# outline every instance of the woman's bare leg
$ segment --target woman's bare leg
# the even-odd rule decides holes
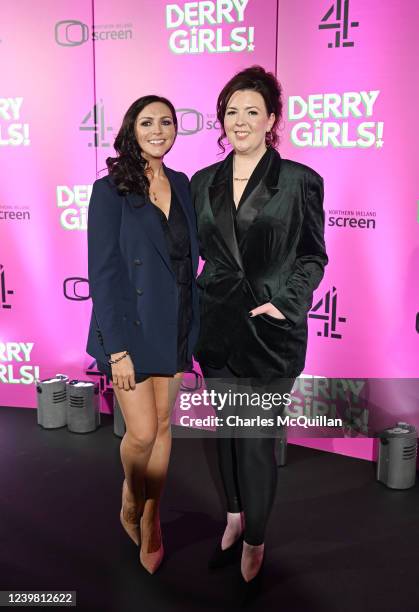
[[[151,454],[145,471],[145,485],[146,497],[143,518],[143,545],[145,552],[152,552],[158,549],[161,543],[159,529],[159,504],[168,468],[171,448],[171,413],[182,378],[183,373],[179,373],[172,377],[153,377],[153,382],[157,419],[157,433]]]
[[[125,421],[126,431],[120,446],[120,454],[127,484],[127,491],[126,498],[129,503],[136,506],[141,515],[144,505],[144,486],[146,469],[156,440],[158,424],[153,383],[151,377],[141,383],[137,383],[135,389],[126,390],[113,387]]]

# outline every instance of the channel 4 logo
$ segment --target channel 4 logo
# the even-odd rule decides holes
[[[85,301],[91,298],[90,293],[89,282],[87,278],[77,277],[69,277],[64,280],[63,285],[63,290],[65,298],[72,301]]]
[[[318,27],[319,30],[327,30],[329,29],[336,30],[334,43],[329,41],[328,48],[349,47],[353,47],[355,42],[348,40],[349,27],[359,27],[359,21],[353,21],[349,22],[349,0],[336,0],[321,19],[321,23]]]
[[[105,107],[103,101],[99,100],[85,116],[82,120],[79,130],[88,132],[92,134],[92,140],[88,144],[89,147],[110,147],[112,143],[108,140],[109,132],[113,132],[112,126],[106,125],[105,114]]]
[[[76,20],[63,20],[55,23],[55,39],[57,44],[68,47],[72,47],[81,45],[88,41],[89,37],[89,29],[87,25],[80,21]]]
[[[12,307],[10,303],[7,303],[8,296],[14,294],[14,291],[10,289],[7,289],[6,281],[5,268],[1,263],[0,266],[0,289],[1,303],[1,307],[5,309],[11,309]]]
[[[323,331],[317,331],[317,336],[329,337],[336,339],[342,339],[342,334],[338,332],[337,327],[338,323],[344,323],[347,321],[346,317],[338,316],[337,297],[337,291],[335,287],[333,287],[314,305],[309,314],[309,318],[323,321]]]

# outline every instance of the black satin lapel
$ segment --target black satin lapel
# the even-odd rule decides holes
[[[216,226],[224,241],[230,254],[240,269],[244,269],[238,245],[232,208],[232,204],[228,201],[230,196],[227,182],[210,186],[209,190],[211,206],[215,220]]]
[[[153,210],[153,204],[149,202],[147,203],[144,196],[133,194],[127,194],[127,199],[138,215],[138,218],[149,240],[154,246],[173,275],[174,275],[166,240],[161,223],[155,210]]]
[[[228,188],[228,181],[232,170],[233,156],[231,152],[221,163],[217,170],[209,187],[209,199],[214,218],[217,219],[220,209],[225,205],[225,201]]]
[[[279,178],[281,163],[281,158],[279,154],[276,150],[272,149],[269,152],[270,157],[269,162],[264,175],[248,196],[245,201],[240,204],[237,213],[237,224],[240,236],[243,236],[258,215],[272,198],[276,195],[279,190],[277,186]]]
[[[237,223],[240,230],[240,235],[247,231],[251,224],[253,223],[257,216],[271,199],[275,196],[278,191],[278,188],[265,185],[265,182],[260,182],[242,204],[237,212]]]
[[[229,187],[229,181],[231,177],[232,169],[233,155],[231,152],[220,165],[209,188],[209,201],[217,229],[220,233],[230,255],[239,268],[243,270],[243,266],[235,229],[233,213],[229,199],[231,197]]]

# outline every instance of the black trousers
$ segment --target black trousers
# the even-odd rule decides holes
[[[264,542],[267,523],[274,501],[276,490],[278,469],[275,456],[275,445],[278,440],[279,429],[270,427],[269,431],[259,426],[241,428],[227,428],[223,427],[224,431],[219,430],[217,437],[217,451],[220,474],[227,502],[227,511],[232,513],[243,512],[245,520],[244,541],[252,545],[259,545]],[[236,389],[245,390],[251,389],[259,393],[272,392],[290,393],[295,379],[281,379],[264,387],[262,381],[252,379],[251,383],[238,378],[227,366],[217,369],[201,364],[206,383],[207,389],[219,391],[221,387],[225,391],[231,382]],[[244,410],[239,406],[228,406],[224,406],[221,414],[237,417],[246,416],[275,417],[283,413],[284,407],[274,409],[266,414],[254,407],[250,410]]]

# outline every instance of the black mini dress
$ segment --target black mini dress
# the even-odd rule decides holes
[[[189,231],[184,211],[173,189],[168,219],[158,207],[154,205],[147,196],[145,205],[152,206],[161,223],[165,237],[173,271],[177,282],[178,298],[178,332],[177,355],[177,372],[191,370],[192,363],[188,356],[188,337],[192,320],[192,268]],[[135,371],[135,382],[139,383],[152,376],[164,376],[164,374],[147,373]],[[97,361],[97,369],[112,379],[111,365]],[[165,374],[170,377],[173,374]]]

